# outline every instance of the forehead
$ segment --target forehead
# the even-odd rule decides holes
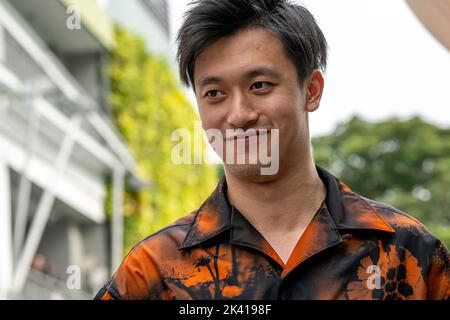
[[[278,38],[271,33],[260,28],[252,28],[240,31],[233,35],[222,38],[217,41],[202,51],[195,63],[194,72],[194,79],[197,86],[199,79],[210,76],[224,77],[231,76],[236,77],[255,67],[264,67],[276,70],[283,74],[288,73],[295,73],[295,66],[291,60],[287,57],[283,44]]]

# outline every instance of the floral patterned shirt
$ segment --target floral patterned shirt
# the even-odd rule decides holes
[[[143,240],[131,250],[109,282],[98,293],[94,299],[366,299],[450,299],[450,255],[444,245],[437,239],[418,221],[393,207],[367,199],[351,191],[345,184],[325,170],[316,166],[318,172],[327,189],[326,198],[300,238],[288,260],[285,264],[266,240],[227,199],[227,184],[224,176],[215,190],[199,209]]]

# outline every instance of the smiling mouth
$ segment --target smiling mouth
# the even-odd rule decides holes
[[[254,131],[250,133],[237,135],[238,136],[232,136],[227,138],[226,140],[230,140],[228,141],[235,140],[233,141],[239,140],[246,139],[244,140],[249,140],[250,138],[262,136],[266,135],[270,133],[270,130],[264,129],[265,130],[260,130]]]

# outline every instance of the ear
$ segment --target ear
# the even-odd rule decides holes
[[[309,78],[309,82],[306,83],[306,102],[305,109],[309,112],[313,112],[317,110],[320,104],[321,99],[324,87],[324,78],[322,72],[319,70],[314,70]]]

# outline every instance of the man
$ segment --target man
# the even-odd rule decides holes
[[[274,174],[261,174],[262,163],[240,163],[224,161],[225,174],[215,190],[199,209],[145,239],[131,250],[114,276],[97,294],[97,299],[450,299],[450,265],[448,250],[415,219],[390,206],[367,199],[352,192],[344,183],[313,163],[307,116],[319,107],[325,81],[320,70],[326,67],[327,49],[326,40],[311,14],[304,8],[284,0],[197,0],[188,13],[178,36],[179,46],[178,56],[182,81],[194,88],[204,130],[217,129],[224,134],[223,155],[244,141],[246,160],[250,154],[249,145],[255,141],[261,146],[279,154],[279,168]],[[225,134],[229,129],[242,130],[240,134]],[[264,138],[275,134],[280,138],[263,142]]]

